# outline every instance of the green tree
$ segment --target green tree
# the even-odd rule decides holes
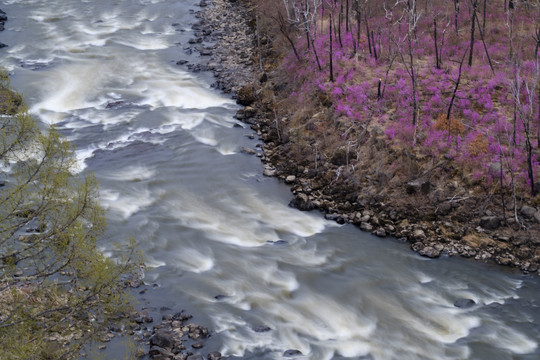
[[[84,344],[103,335],[110,323],[119,322],[130,310],[130,299],[125,285],[126,279],[136,276],[141,263],[131,245],[118,260],[107,258],[96,248],[96,239],[103,234],[105,223],[103,211],[97,204],[97,185],[93,176],[73,177],[72,171],[75,161],[70,147],[54,129],[40,130],[35,119],[28,114],[20,95],[10,89],[8,75],[4,71],[0,75],[0,162],[0,235],[0,359],[73,359]]]

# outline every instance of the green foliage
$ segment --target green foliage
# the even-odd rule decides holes
[[[3,173],[0,169],[0,177],[9,180],[0,189],[0,359],[67,359],[76,357],[79,349],[90,340],[100,337],[112,322],[121,321],[130,310],[130,301],[125,285],[126,277],[135,276],[141,263],[131,246],[122,258],[114,260],[104,257],[96,247],[96,239],[103,234],[105,223],[103,210],[96,204],[97,184],[92,175],[81,178],[72,176],[74,157],[69,145],[53,128],[46,133],[40,131],[35,120],[28,114],[20,96],[10,89],[7,74],[0,73],[0,161],[9,171]]]

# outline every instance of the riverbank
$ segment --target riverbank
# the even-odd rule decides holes
[[[275,41],[277,34],[267,33],[257,38],[257,24],[248,2],[216,0],[211,4],[203,1],[194,44],[215,44],[210,47],[201,45],[197,48],[202,56],[208,56],[207,69],[213,71],[217,79],[215,87],[231,93],[244,108],[237,113],[237,119],[249,124],[263,141],[265,175],[278,177],[291,186],[294,197],[290,205],[303,210],[319,209],[329,219],[342,223],[351,223],[380,237],[393,236],[409,242],[412,250],[431,258],[442,256],[461,256],[516,267],[525,272],[537,273],[540,265],[540,213],[533,203],[521,203],[516,210],[503,215],[496,199],[497,194],[483,188],[450,159],[436,159],[415,149],[394,146],[380,127],[364,123],[351,123],[336,115],[333,105],[324,93],[320,93],[317,106],[308,109],[298,102],[290,101],[291,92],[298,89],[299,84],[293,84],[282,66],[283,56]],[[345,132],[355,134],[355,143],[340,140],[340,134]],[[264,65],[259,65],[258,40]]]

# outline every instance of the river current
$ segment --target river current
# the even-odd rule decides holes
[[[210,88],[210,74],[192,74],[175,62],[182,59],[196,64],[200,59],[183,51],[192,35],[194,0],[4,0],[1,5],[9,18],[0,40],[10,46],[0,50],[0,65],[10,70],[12,85],[24,95],[31,112],[45,125],[54,125],[75,145],[78,165],[74,172],[94,172],[100,183],[100,201],[107,210],[108,231],[99,244],[110,256],[115,256],[114,242],[125,245],[132,236],[148,261],[145,280],[151,289],[139,297],[142,305],[188,311],[215,332],[210,344],[226,355],[244,359],[282,359],[285,351],[293,348],[302,352],[298,359],[540,359],[540,279],[493,266],[456,258],[425,259],[409,251],[408,245],[393,239],[380,239],[347,225],[341,226],[325,220],[318,212],[304,213],[286,206],[292,195],[287,187],[274,178],[263,177],[260,159],[239,152],[242,147],[256,148],[258,141],[250,139],[252,132],[247,126],[237,127],[233,116],[238,107],[229,97]],[[475,300],[476,306],[466,309],[453,306],[462,298]]]

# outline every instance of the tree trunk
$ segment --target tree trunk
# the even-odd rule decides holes
[[[333,19],[332,12],[330,12],[330,19],[329,23],[330,29],[329,28],[330,38],[330,46],[329,44],[330,50],[330,59],[329,63],[330,67],[330,81],[333,82],[334,82],[333,68],[333,46],[332,41],[333,43],[332,34],[332,27]]]
[[[365,19],[366,29],[366,33],[368,41],[368,46],[370,54],[371,55],[373,55],[372,48],[371,40],[370,36],[369,23],[366,15]]]
[[[437,29],[437,18],[435,17],[433,21],[434,29],[434,43],[435,49],[436,67],[438,69],[440,69],[439,54],[438,48]]]
[[[476,14],[478,0],[474,0],[473,7],[472,19],[471,24],[470,43],[469,48],[470,50],[468,64],[470,66],[472,66],[473,55],[474,45],[474,40],[475,28],[476,20],[477,12]]]
[[[459,4],[459,0],[454,0],[454,24],[456,35],[458,34],[458,20],[460,9]]]
[[[349,0],[346,0],[346,30],[348,32],[350,31],[349,26]]]
[[[376,45],[376,43],[374,37],[374,33],[375,32],[371,31],[371,36],[372,40],[371,41],[373,48],[373,53],[376,61],[377,60],[378,60]]]

